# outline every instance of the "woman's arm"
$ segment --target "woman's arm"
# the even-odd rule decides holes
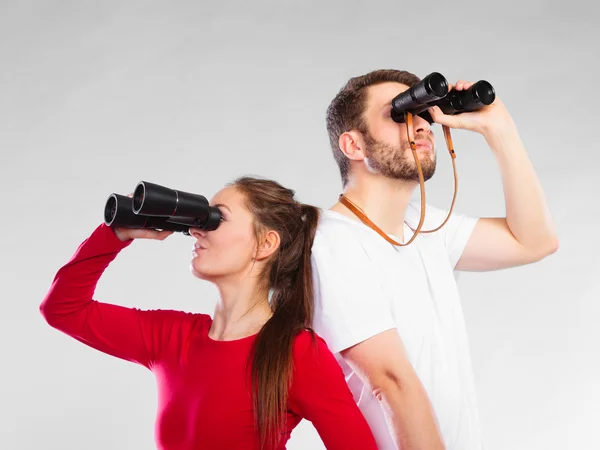
[[[183,338],[182,333],[175,330],[176,325],[191,320],[191,314],[175,311],[162,310],[144,311],[96,301],[93,297],[97,283],[104,271],[120,251],[131,244],[131,240],[123,242],[115,234],[111,228],[102,224],[82,243],[69,261],[57,273],[49,290],[40,306],[40,310],[48,324],[87,345],[103,352],[122,359],[138,363],[150,368],[165,347],[171,343],[178,345]]]
[[[347,385],[340,366],[322,338],[315,334],[314,339],[309,332],[303,332],[296,339],[294,346],[294,368],[292,386],[290,390],[290,405],[293,411],[302,417],[312,422],[327,449],[334,450],[376,450],[377,446],[373,435],[364,417],[355,402]]]

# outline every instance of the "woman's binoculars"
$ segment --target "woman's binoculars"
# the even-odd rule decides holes
[[[492,103],[495,99],[495,92],[493,86],[485,80],[481,80],[472,85],[469,89],[460,91],[454,90],[449,91],[449,85],[445,77],[437,72],[433,72],[405,91],[395,97],[392,101],[392,108],[391,115],[393,120],[398,123],[404,123],[404,113],[409,112],[414,115],[418,115],[433,124],[433,120],[427,109],[433,106],[438,106],[444,114],[453,115],[476,110]]]
[[[104,220],[106,225],[113,227],[136,228],[174,231],[189,235],[189,228],[198,228],[206,230],[215,230],[221,222],[221,213],[217,207],[210,206],[208,201],[204,196],[175,190],[141,180],[134,189],[133,198],[113,193],[107,199],[104,210]]]

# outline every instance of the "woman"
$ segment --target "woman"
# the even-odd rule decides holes
[[[164,449],[284,449],[292,431],[302,418],[310,419],[328,449],[376,449],[374,438],[363,416],[354,402],[339,366],[324,341],[310,330],[313,313],[313,294],[310,253],[319,215],[317,208],[296,202],[293,192],[273,181],[242,177],[218,192],[210,203],[220,209],[222,222],[216,230],[208,231],[192,228],[189,233],[195,238],[191,271],[198,278],[215,283],[220,293],[214,316],[169,310],[144,311],[99,302],[92,299],[96,285],[103,272],[120,251],[139,238],[164,239],[173,232],[108,227],[102,223],[80,246],[69,262],[59,270],[40,308],[43,315],[50,325],[94,348],[117,357],[144,365],[155,373],[159,392],[159,402],[155,433],[157,447]]]

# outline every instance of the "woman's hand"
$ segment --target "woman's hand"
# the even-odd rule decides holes
[[[114,232],[118,239],[124,242],[134,239],[149,239],[162,240],[166,239],[169,235],[173,234],[173,231],[164,230],[160,231],[148,229],[136,229],[120,227],[114,228]]]
[[[137,229],[122,227],[115,227],[113,230],[118,239],[124,242],[135,239],[149,239],[162,240],[166,239],[169,235],[173,234],[173,231],[168,231],[166,230],[160,231],[149,229]],[[132,198],[134,193],[129,193],[128,197]]]

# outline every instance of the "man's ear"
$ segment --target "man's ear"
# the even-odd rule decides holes
[[[269,229],[262,237],[261,241],[259,242],[256,257],[257,260],[262,260],[269,257],[279,248],[280,244],[280,238],[279,234],[275,231]]]
[[[362,134],[357,131],[353,130],[351,131],[342,133],[339,138],[338,144],[341,151],[350,159],[359,161],[365,159],[364,146],[364,140]]]

